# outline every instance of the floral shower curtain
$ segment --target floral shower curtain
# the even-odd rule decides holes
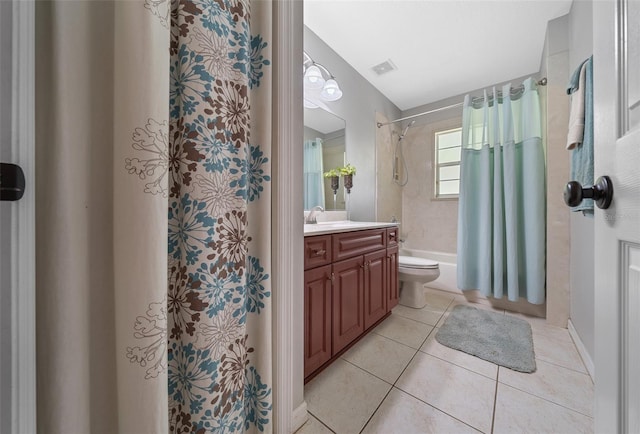
[[[37,422],[40,433],[159,433],[167,431],[168,410],[167,401],[167,173],[169,28],[142,2],[120,2],[53,1],[36,3],[36,224],[37,254],[36,260]]]
[[[523,92],[513,95],[509,85],[503,86],[501,98],[494,87],[493,92],[485,92],[483,101],[476,103],[468,94],[465,98],[463,112],[460,192],[458,218],[457,274],[458,286],[461,290],[479,289],[483,295],[501,298],[506,295],[510,301],[517,301],[522,297],[534,304],[543,304],[545,299],[545,239],[546,233],[545,182],[545,160],[541,129],[541,115],[538,91],[535,82],[530,78],[523,83]]]
[[[270,270],[271,194],[270,186],[271,120],[270,114],[271,94],[271,40],[270,1],[213,1],[173,2],[171,14],[171,72],[169,143],[169,336],[168,359],[170,432],[235,432],[271,430],[271,300]]]
[[[43,433],[96,432],[272,432],[271,339],[271,185],[271,1],[231,0],[95,2],[65,1],[37,2],[37,186],[37,362],[38,430]]]

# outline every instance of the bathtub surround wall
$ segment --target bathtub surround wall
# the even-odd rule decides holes
[[[394,162],[394,152],[401,132],[399,127],[399,123],[391,125],[387,125],[376,129],[376,202],[375,206],[376,212],[376,221],[390,221],[395,217],[398,221],[402,223],[403,210],[402,203],[403,196],[402,187],[393,181],[393,168],[395,163],[398,168],[398,176],[402,181],[404,174],[400,160]],[[376,122],[385,123],[390,121],[383,113],[376,113]],[[404,151],[407,145],[406,140],[402,145]],[[401,224],[401,239],[403,229]],[[405,153],[405,161],[408,160]]]
[[[565,148],[569,110],[569,99],[566,93],[569,57],[568,30],[569,16],[565,15],[549,22],[541,64],[541,74],[547,77],[548,81],[546,88],[541,88],[541,100],[547,120],[543,124],[545,128],[547,149],[547,323],[561,327],[566,327],[570,312],[569,273],[570,246],[569,211],[563,201],[562,193],[569,176],[569,153]]]
[[[336,77],[344,93],[342,98],[338,101],[326,104],[332,112],[346,121],[346,131],[347,143],[346,147],[347,161],[357,168],[357,173],[354,179],[354,186],[350,196],[350,219],[357,221],[372,221],[376,219],[375,197],[376,193],[376,135],[378,129],[375,124],[376,120],[376,112],[383,113],[393,119],[399,118],[401,114],[399,109],[348,64],[313,32],[305,26],[304,31],[304,47],[306,52],[317,62],[328,68]]]
[[[452,112],[456,117],[431,123],[427,116],[423,118],[418,118],[405,137],[403,145],[409,173],[409,181],[402,191],[403,217],[402,237],[407,240],[405,247],[456,254],[458,199],[434,199],[434,185],[435,181],[434,164],[434,133],[439,130],[456,128],[461,126],[460,110],[456,109]]]

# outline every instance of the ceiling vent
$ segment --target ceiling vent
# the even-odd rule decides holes
[[[378,75],[382,75],[397,69],[397,68],[393,62],[389,59],[388,60],[372,67],[372,70]]]

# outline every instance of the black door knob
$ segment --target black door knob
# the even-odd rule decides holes
[[[564,192],[564,200],[567,205],[571,207],[579,206],[583,199],[593,199],[596,205],[602,209],[607,209],[611,203],[613,195],[613,188],[611,180],[608,176],[600,176],[597,180],[595,185],[586,187],[583,188],[579,182],[575,181],[570,181],[566,186]]]
[[[4,163],[0,163],[0,201],[15,201],[21,199],[25,190],[25,176],[20,166],[14,164]]]

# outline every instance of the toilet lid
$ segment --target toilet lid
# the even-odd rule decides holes
[[[431,260],[423,258],[410,256],[399,256],[399,265],[404,267],[411,268],[419,268],[423,269],[432,268],[438,268],[438,262]]]

